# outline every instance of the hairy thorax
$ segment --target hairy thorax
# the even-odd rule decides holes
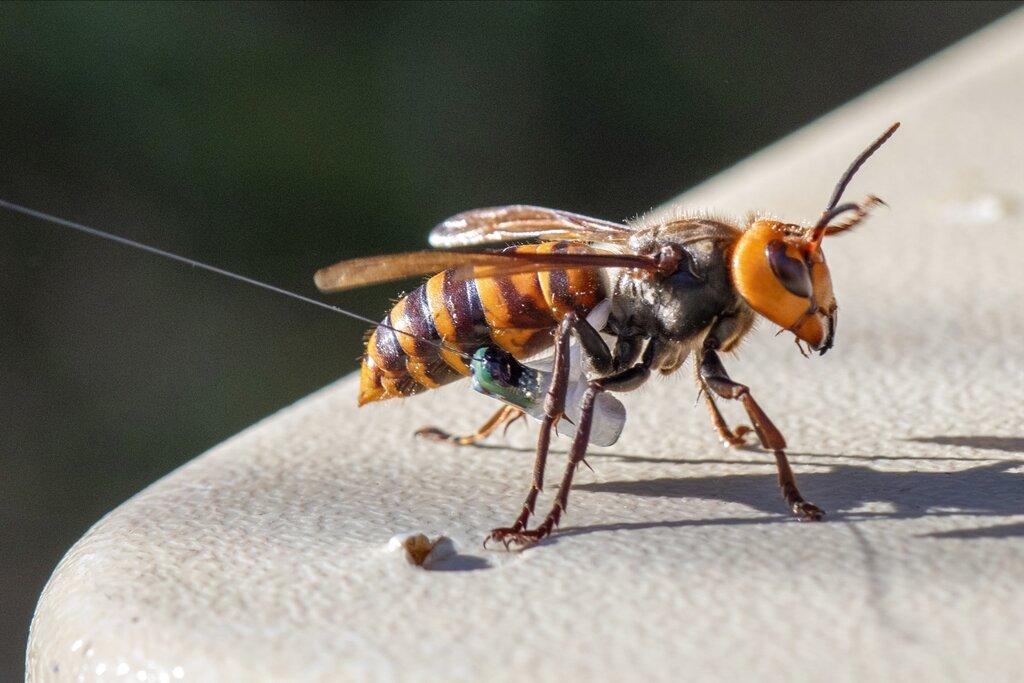
[[[731,248],[742,231],[733,225],[708,219],[689,219],[670,223],[636,233],[629,245],[640,254],[655,254],[668,244],[678,248],[681,258],[677,272],[666,276],[643,274],[624,270],[619,272],[614,282],[610,328],[617,335],[643,335],[656,340],[660,348],[658,367],[665,373],[673,371],[683,363],[690,351],[704,343],[709,334],[715,335],[718,348],[729,351],[752,326],[754,315],[733,286],[729,271],[729,256]]]

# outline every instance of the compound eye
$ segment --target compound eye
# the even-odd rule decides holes
[[[772,272],[785,289],[796,296],[807,299],[812,297],[812,284],[808,268],[804,260],[791,258],[787,253],[787,246],[782,240],[773,240],[766,245],[766,253]]]

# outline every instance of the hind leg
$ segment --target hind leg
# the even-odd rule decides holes
[[[565,470],[551,509],[542,522],[534,529],[524,528],[529,515],[523,514],[512,527],[494,529],[484,541],[495,540],[504,544],[507,549],[513,544],[523,547],[530,545],[550,535],[567,510],[569,494],[576,469],[580,463],[584,463],[592,422],[596,399],[602,391],[626,392],[634,390],[645,382],[650,375],[650,368],[654,358],[655,345],[651,341],[641,362],[625,370],[597,380],[591,380],[582,401],[580,417],[569,453]],[[532,513],[539,487],[535,486],[531,491],[527,509]],[[564,404],[564,394],[557,398]],[[543,452],[546,457],[547,450],[545,445]]]
[[[454,435],[433,426],[425,426],[417,430],[414,435],[431,440],[446,442],[457,446],[472,445],[485,439],[502,425],[509,425],[515,420],[524,416],[523,411],[512,406],[503,406],[472,434],[462,435]]]

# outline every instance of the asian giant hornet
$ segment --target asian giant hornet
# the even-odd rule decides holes
[[[760,315],[794,334],[797,341],[823,354],[834,345],[837,307],[828,268],[821,247],[823,238],[853,230],[881,200],[871,195],[859,203],[838,203],[857,169],[899,128],[897,122],[859,155],[841,177],[823,213],[811,227],[759,217],[742,226],[710,218],[679,218],[648,226],[610,222],[563,211],[519,205],[473,210],[451,217],[432,230],[430,242],[437,250],[347,260],[316,272],[315,282],[322,291],[331,292],[417,275],[433,274],[425,283],[400,299],[381,323],[336,306],[158,248],[0,199],[1,208],[105,239],[284,295],[374,325],[362,360],[359,404],[414,395],[471,375],[474,389],[506,403],[472,435],[454,436],[432,426],[417,431],[419,435],[460,445],[473,444],[526,413],[540,420],[533,479],[520,513],[511,526],[492,530],[487,539],[528,546],[550,534],[566,510],[573,477],[590,444],[614,444],[625,421],[625,409],[610,393],[627,392],[641,386],[654,372],[673,373],[693,354],[696,380],[719,436],[730,445],[741,445],[750,431],[774,454],[783,498],[800,521],[821,521],[825,512],[801,496],[785,453],[786,441],[744,385],[729,378],[718,354],[734,349]],[[556,427],[572,436],[566,467],[550,511],[537,527],[527,528],[542,489],[550,440]],[[712,396],[741,401],[753,427],[729,428]],[[458,251],[453,248],[518,241],[538,241],[497,251]],[[553,350],[553,359],[547,371],[535,356]],[[603,334],[614,340],[610,349]]]
[[[692,355],[697,383],[719,436],[730,445],[741,445],[749,427],[729,428],[713,397],[740,401],[762,446],[774,454],[783,498],[801,521],[820,521],[825,512],[801,496],[785,452],[786,441],[746,386],[730,378],[719,355],[735,348],[760,315],[794,334],[797,342],[823,354],[834,345],[838,309],[822,245],[823,238],[853,230],[881,200],[871,195],[859,203],[838,203],[855,172],[898,128],[897,122],[857,157],[842,176],[819,220],[807,227],[762,217],[741,225],[709,218],[681,218],[642,228],[557,210],[520,205],[470,210],[447,219],[430,232],[430,245],[445,249],[347,260],[316,272],[315,281],[321,291],[331,292],[414,275],[437,274],[399,300],[369,336],[361,368],[359,404],[415,395],[471,375],[475,388],[507,402],[472,435],[454,436],[430,426],[417,434],[459,445],[476,443],[504,424],[531,412],[540,420],[533,479],[519,515],[510,526],[492,530],[486,539],[526,546],[551,534],[566,510],[574,472],[584,459],[593,428],[606,392],[628,392],[644,384],[654,372],[673,373]],[[551,434],[558,421],[571,421],[574,434],[564,473],[550,511],[536,527],[527,528],[542,489]],[[538,242],[497,251],[453,252],[452,248],[530,240]],[[555,354],[550,374],[530,368],[529,359],[552,347]],[[582,348],[584,379],[571,380],[571,339]],[[625,413],[619,410],[619,425],[612,425],[611,441],[617,437]],[[577,406],[566,403],[573,387],[584,389],[576,392]],[[610,416],[622,405],[615,401],[604,406]],[[611,349],[602,334],[614,339]]]

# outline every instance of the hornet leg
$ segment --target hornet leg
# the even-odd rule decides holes
[[[710,389],[700,375],[700,365],[695,363],[696,381],[700,394],[703,398],[711,416],[712,422],[721,439],[726,446],[738,447],[746,445],[746,435],[753,431],[748,425],[740,425],[734,430],[730,429],[724,417],[721,413],[711,393]]]
[[[453,435],[436,427],[426,426],[419,429],[414,433],[416,436],[436,441],[440,441],[460,446],[471,445],[483,440],[503,425],[507,426],[524,415],[523,411],[512,406],[503,406],[472,434],[462,435]]]
[[[776,460],[779,484],[784,498],[792,511],[801,521],[820,521],[824,515],[824,511],[803,499],[796,485],[794,476],[785,453],[786,443],[782,435],[753,398],[747,386],[733,381],[729,377],[716,352],[712,349],[705,349],[700,364],[700,375],[706,385],[722,398],[737,400],[741,401],[764,448],[772,451]]]
[[[521,528],[496,529],[489,535],[488,540],[494,539],[503,542],[507,548],[513,543],[522,546],[530,545],[548,536],[559,523],[562,515],[567,511],[568,499],[575,471],[580,463],[584,461],[590,433],[595,403],[598,395],[604,391],[626,392],[637,388],[647,380],[650,374],[650,367],[654,357],[654,341],[648,343],[648,348],[641,362],[623,371],[607,377],[590,381],[588,389],[582,400],[580,420],[576,426],[576,433],[569,451],[566,467],[552,506],[546,517],[536,528],[528,530]]]
[[[540,426],[531,486],[519,515],[510,527],[494,529],[484,542],[485,547],[488,540],[498,540],[503,542],[506,537],[521,533],[535,508],[537,498],[542,489],[552,429],[563,414],[568,384],[571,333],[576,320],[576,315],[571,313],[562,320],[556,332],[555,349],[552,381],[545,398],[543,419]]]
[[[553,504],[548,514],[540,525],[531,530],[495,529],[488,538],[502,541],[507,548],[513,543],[522,546],[530,545],[548,536],[559,522],[562,514],[567,510],[568,496],[575,470],[584,457],[592,421],[594,404],[600,389],[592,385],[585,394],[582,402],[580,419],[576,427],[576,433],[569,452],[567,464]]]

